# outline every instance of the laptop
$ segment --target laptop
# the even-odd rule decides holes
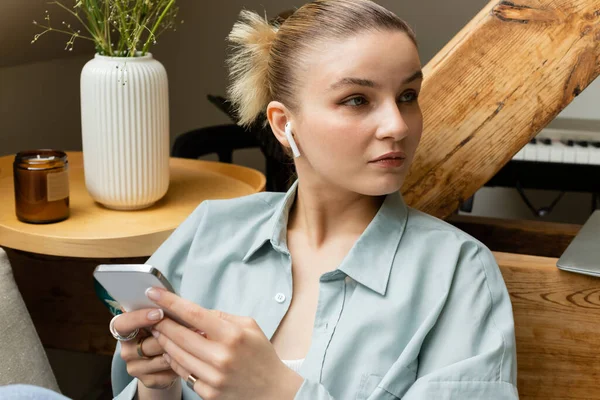
[[[558,260],[557,267],[562,270],[600,277],[600,210],[596,210],[592,214]]]

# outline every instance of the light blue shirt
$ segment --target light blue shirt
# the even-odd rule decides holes
[[[300,369],[304,381],[295,398],[299,400],[351,399],[390,400],[454,399],[501,400],[518,399],[516,384],[516,354],[513,315],[508,292],[492,253],[480,242],[445,222],[406,206],[400,194],[395,193],[387,196],[379,211],[338,267],[320,276],[318,301],[310,349]],[[180,295],[204,307],[254,318],[267,337],[271,338],[288,310],[292,299],[292,260],[286,244],[288,213],[295,199],[297,181],[287,193],[262,193],[236,199],[205,201],[182,223],[147,262],[164,273]],[[129,376],[117,345],[112,369],[113,389],[118,399],[132,399],[138,382]],[[183,384],[183,400],[200,398]]]

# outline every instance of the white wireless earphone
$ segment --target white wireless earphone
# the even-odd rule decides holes
[[[291,126],[290,122],[287,122],[285,126],[285,134],[288,141],[292,149],[292,152],[295,158],[298,158],[300,155],[300,153],[297,146],[292,133]]]

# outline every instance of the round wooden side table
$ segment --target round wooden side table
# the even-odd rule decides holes
[[[94,202],[85,187],[82,152],[68,152],[70,171],[70,217],[65,221],[44,225],[23,223],[16,218],[15,212],[12,167],[13,156],[0,157],[0,196],[2,203],[0,210],[0,246],[40,254],[70,257],[101,258],[114,257],[135,257],[151,255],[170,234],[203,200],[239,197],[264,190],[266,180],[263,174],[256,170],[231,164],[178,158],[170,158],[171,175],[169,190],[162,199],[150,208],[134,211],[117,211],[108,209]]]

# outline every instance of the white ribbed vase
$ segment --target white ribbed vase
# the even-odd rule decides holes
[[[96,54],[84,67],[81,73],[81,107],[84,171],[86,188],[93,199],[108,208],[119,210],[133,210],[149,207],[165,195],[169,185],[169,129],[168,84],[167,74],[164,66],[148,53],[141,57],[109,57]]]

